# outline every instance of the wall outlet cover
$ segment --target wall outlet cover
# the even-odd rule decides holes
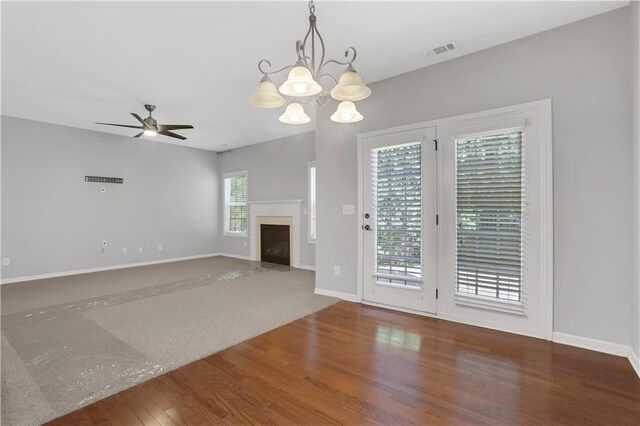
[[[141,253],[143,252],[143,247],[138,247],[138,252]]]
[[[342,207],[342,214],[345,215],[355,215],[355,205],[351,204],[343,204]]]
[[[340,274],[340,266],[338,265],[334,265],[333,269],[334,273],[335,276],[339,276]]]
[[[163,245],[162,244],[158,244],[157,246],[157,250],[160,251],[164,250],[163,249]]]
[[[128,248],[124,247],[122,249],[122,254],[127,254],[127,249]]]
[[[2,260],[2,265],[5,266],[10,266],[11,264],[11,258],[9,257],[3,257]]]

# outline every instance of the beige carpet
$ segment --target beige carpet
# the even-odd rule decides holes
[[[313,294],[314,278],[313,272],[222,257],[202,259],[5,285],[1,287],[2,317],[2,425],[39,424],[158,375],[329,306],[338,300]]]

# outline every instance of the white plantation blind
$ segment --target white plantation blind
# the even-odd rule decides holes
[[[525,194],[525,179],[521,131],[513,131],[456,140],[456,212],[457,216],[456,289],[459,294],[481,296],[504,300],[522,302],[522,276],[524,253],[523,246],[523,217]]]
[[[316,182],[316,178],[317,168],[314,162],[309,165],[309,232],[309,239],[315,241],[317,237],[316,235],[317,231],[317,211]]]
[[[372,152],[372,168],[374,175],[375,230],[376,264],[374,269],[376,273],[376,281],[381,284],[386,284],[415,287],[420,287],[422,270],[422,213],[421,142],[386,148]]]
[[[225,178],[225,232],[235,234],[246,234],[247,230],[247,173],[241,172]]]

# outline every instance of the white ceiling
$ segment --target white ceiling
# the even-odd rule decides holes
[[[160,123],[193,124],[195,129],[181,131],[189,140],[176,143],[218,151],[312,130],[315,122],[302,126],[285,125],[279,122],[280,109],[257,109],[248,105],[247,100],[261,76],[255,67],[260,59],[267,58],[278,68],[295,61],[295,41],[306,33],[308,11],[306,2],[237,2],[48,2],[2,2],[2,113],[6,115],[125,135],[134,135],[133,131],[94,125],[95,121],[136,124],[130,112],[144,113],[143,103],[152,103],[159,106],[154,115]],[[317,1],[318,27],[326,42],[328,57],[341,59],[346,47],[355,46],[359,52],[355,65],[367,82],[376,81],[605,12],[629,4],[623,2],[335,2]],[[425,51],[451,40],[457,41],[460,50],[431,59]],[[154,140],[173,143],[169,138],[158,136]],[[339,76],[342,67],[336,67],[334,75]],[[331,103],[323,108],[336,108]]]

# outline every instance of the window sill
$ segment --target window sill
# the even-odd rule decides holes
[[[223,235],[228,237],[247,238],[249,234],[245,233],[238,233],[228,232],[224,232]]]
[[[458,293],[454,293],[454,302],[458,305],[490,310],[517,315],[524,316],[526,315],[525,307],[521,302],[499,301],[493,299],[485,298],[481,296],[471,296]]]

